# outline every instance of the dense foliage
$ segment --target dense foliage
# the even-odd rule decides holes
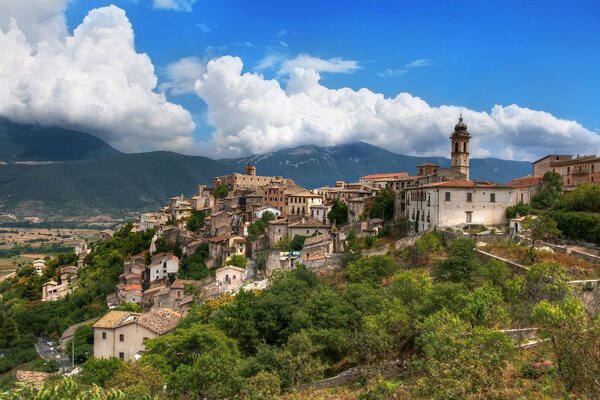
[[[380,191],[377,195],[374,202],[367,207],[365,214],[370,218],[380,218],[384,220],[388,220],[393,218],[394,214],[394,206],[395,192],[392,190],[387,188]]]
[[[348,207],[346,203],[336,198],[333,201],[331,209],[328,214],[328,218],[331,222],[331,223],[335,222],[338,226],[342,226],[348,222]]]

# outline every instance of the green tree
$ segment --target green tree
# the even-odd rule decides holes
[[[96,358],[92,357],[86,361],[83,365],[80,377],[82,382],[88,385],[94,384],[103,387],[114,378],[117,373],[124,367],[124,363],[119,359],[114,357],[106,359],[102,358]]]
[[[558,263],[542,263],[532,265],[527,272],[522,283],[521,295],[523,300],[531,307],[541,301],[546,300],[552,302],[557,302],[562,300],[571,293],[571,289],[569,285],[567,276],[563,268]]]
[[[320,378],[323,373],[323,365],[315,356],[318,349],[312,342],[306,331],[301,331],[290,336],[287,343],[284,347],[278,354],[278,358],[288,378],[291,385],[297,389],[301,384],[310,382]]]
[[[378,256],[363,257],[349,264],[346,270],[350,281],[355,282],[368,281],[374,283],[380,282],[382,278],[390,276],[400,268],[392,257],[388,256]]]
[[[212,195],[213,195],[215,199],[219,199],[227,197],[227,196],[229,192],[228,187],[225,185],[220,185],[218,186],[212,190]]]
[[[369,218],[380,218],[384,220],[388,220],[393,218],[394,210],[394,206],[395,192],[392,190],[387,188],[380,191],[377,195],[373,204],[368,207],[366,213]]]
[[[581,301],[574,298],[568,298],[557,304],[544,300],[537,304],[534,308],[532,314],[534,321],[542,326],[545,334],[550,338],[561,376],[568,390],[583,393],[587,398],[594,399],[600,398],[600,344],[600,331],[598,322],[592,323],[589,319]]]
[[[600,211],[600,187],[590,183],[584,183],[576,186],[576,187],[573,191],[565,193],[563,196],[561,204],[561,208],[571,211],[581,211],[599,213]]]
[[[186,228],[191,231],[194,232],[198,232],[204,225],[204,221],[207,215],[206,211],[201,211],[193,210],[190,217],[188,219],[186,224]]]
[[[333,223],[334,221],[339,226],[345,225],[348,221],[348,207],[346,203],[336,198],[333,200],[331,209],[328,215],[328,219]]]
[[[292,251],[299,251],[303,248],[305,240],[306,240],[307,236],[299,235],[294,235],[290,243],[290,247]]]
[[[533,196],[531,204],[533,208],[540,209],[546,209],[555,207],[559,203],[562,190],[562,179],[560,174],[550,171],[545,173],[542,179],[542,188]]]
[[[424,354],[424,358],[420,364],[421,369],[425,375],[417,381],[417,395],[423,398],[432,399],[487,398],[493,397],[493,391],[503,386],[502,374],[512,352],[512,341],[503,333],[484,328],[477,327],[471,330],[469,325],[452,313],[443,310],[428,317],[420,326],[421,335],[417,338],[417,342]]]
[[[75,363],[80,364],[86,362],[89,357],[93,356],[93,345],[94,339],[92,325],[84,325],[77,328],[74,334],[74,337],[66,343],[65,348],[70,356],[74,351]]]
[[[248,379],[245,387],[242,391],[242,399],[249,400],[274,400],[278,399],[281,392],[281,379],[277,374],[265,371],[260,371],[255,375]]]
[[[238,254],[231,256],[226,262],[227,265],[238,266],[236,267],[242,268],[246,268],[248,264],[248,259],[241,255],[236,255]]]
[[[451,242],[448,248],[448,258],[442,261],[438,261],[435,265],[432,274],[435,279],[440,280],[465,283],[470,286],[473,286],[481,269],[481,264],[475,253],[475,245],[473,240],[464,238],[460,238]]]
[[[538,216],[529,216],[524,219],[522,223],[523,229],[530,232],[531,245],[529,251],[532,261],[535,261],[536,257],[534,247],[538,240],[547,240],[555,238],[560,235],[560,231],[557,227],[557,222],[553,219],[545,215],[540,215]]]

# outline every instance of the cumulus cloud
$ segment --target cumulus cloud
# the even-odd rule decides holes
[[[205,64],[201,59],[194,57],[186,57],[168,65],[165,69],[165,74],[167,78],[167,81],[159,85],[159,89],[164,92],[168,92],[172,95],[180,95],[190,93],[194,93],[194,87],[196,80],[202,76],[205,70]]]
[[[361,68],[358,62],[354,60],[347,60],[340,57],[325,59],[307,54],[300,54],[295,57],[291,58],[279,53],[271,53],[260,60],[256,68],[257,70],[276,69],[278,76],[286,76],[291,74],[294,69],[311,69],[320,73],[324,72],[329,73],[351,73]]]
[[[532,110],[515,105],[503,106],[495,105],[490,112],[477,111],[451,106],[433,107],[423,100],[408,93],[401,93],[391,99],[367,89],[354,90],[347,88],[333,90],[319,84],[320,74],[314,69],[293,68],[285,88],[276,80],[270,80],[257,73],[242,72],[243,64],[240,58],[227,56],[209,61],[205,74],[196,82],[196,92],[208,105],[208,120],[215,128],[211,142],[222,154],[233,155],[264,153],[282,148],[306,144],[331,145],[362,140],[398,153],[421,155],[449,155],[449,138],[461,110],[473,137],[473,152],[475,156],[503,155],[517,159],[532,159],[542,154],[553,153],[558,142],[562,151],[577,153],[600,145],[600,137],[574,121],[563,120],[545,112]]]
[[[121,149],[134,151],[158,148],[177,150],[187,148],[193,141],[191,136],[194,126],[190,113],[180,106],[169,102],[163,94],[155,92],[157,80],[151,60],[146,54],[140,54],[135,51],[133,29],[123,10],[113,6],[91,10],[80,25],[70,35],[67,31],[63,14],[67,0],[31,0],[26,7],[19,1],[5,1],[0,3],[0,47],[4,55],[0,60],[0,115],[19,122],[32,123],[78,129],[93,133]]]
[[[177,11],[191,12],[193,7],[197,0],[152,0],[153,7],[156,9],[163,9]]]

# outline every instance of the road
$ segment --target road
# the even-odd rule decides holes
[[[59,372],[65,372],[71,368],[71,360],[63,355],[53,347],[48,346],[47,341],[41,338],[40,337],[35,345],[36,350],[41,357],[45,360],[55,360],[59,362]]]

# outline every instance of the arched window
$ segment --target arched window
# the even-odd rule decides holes
[[[467,150],[467,144],[466,141],[463,145],[463,152],[465,152],[466,154]]]
[[[455,144],[455,153],[458,153],[459,151],[459,145],[457,141]]]

